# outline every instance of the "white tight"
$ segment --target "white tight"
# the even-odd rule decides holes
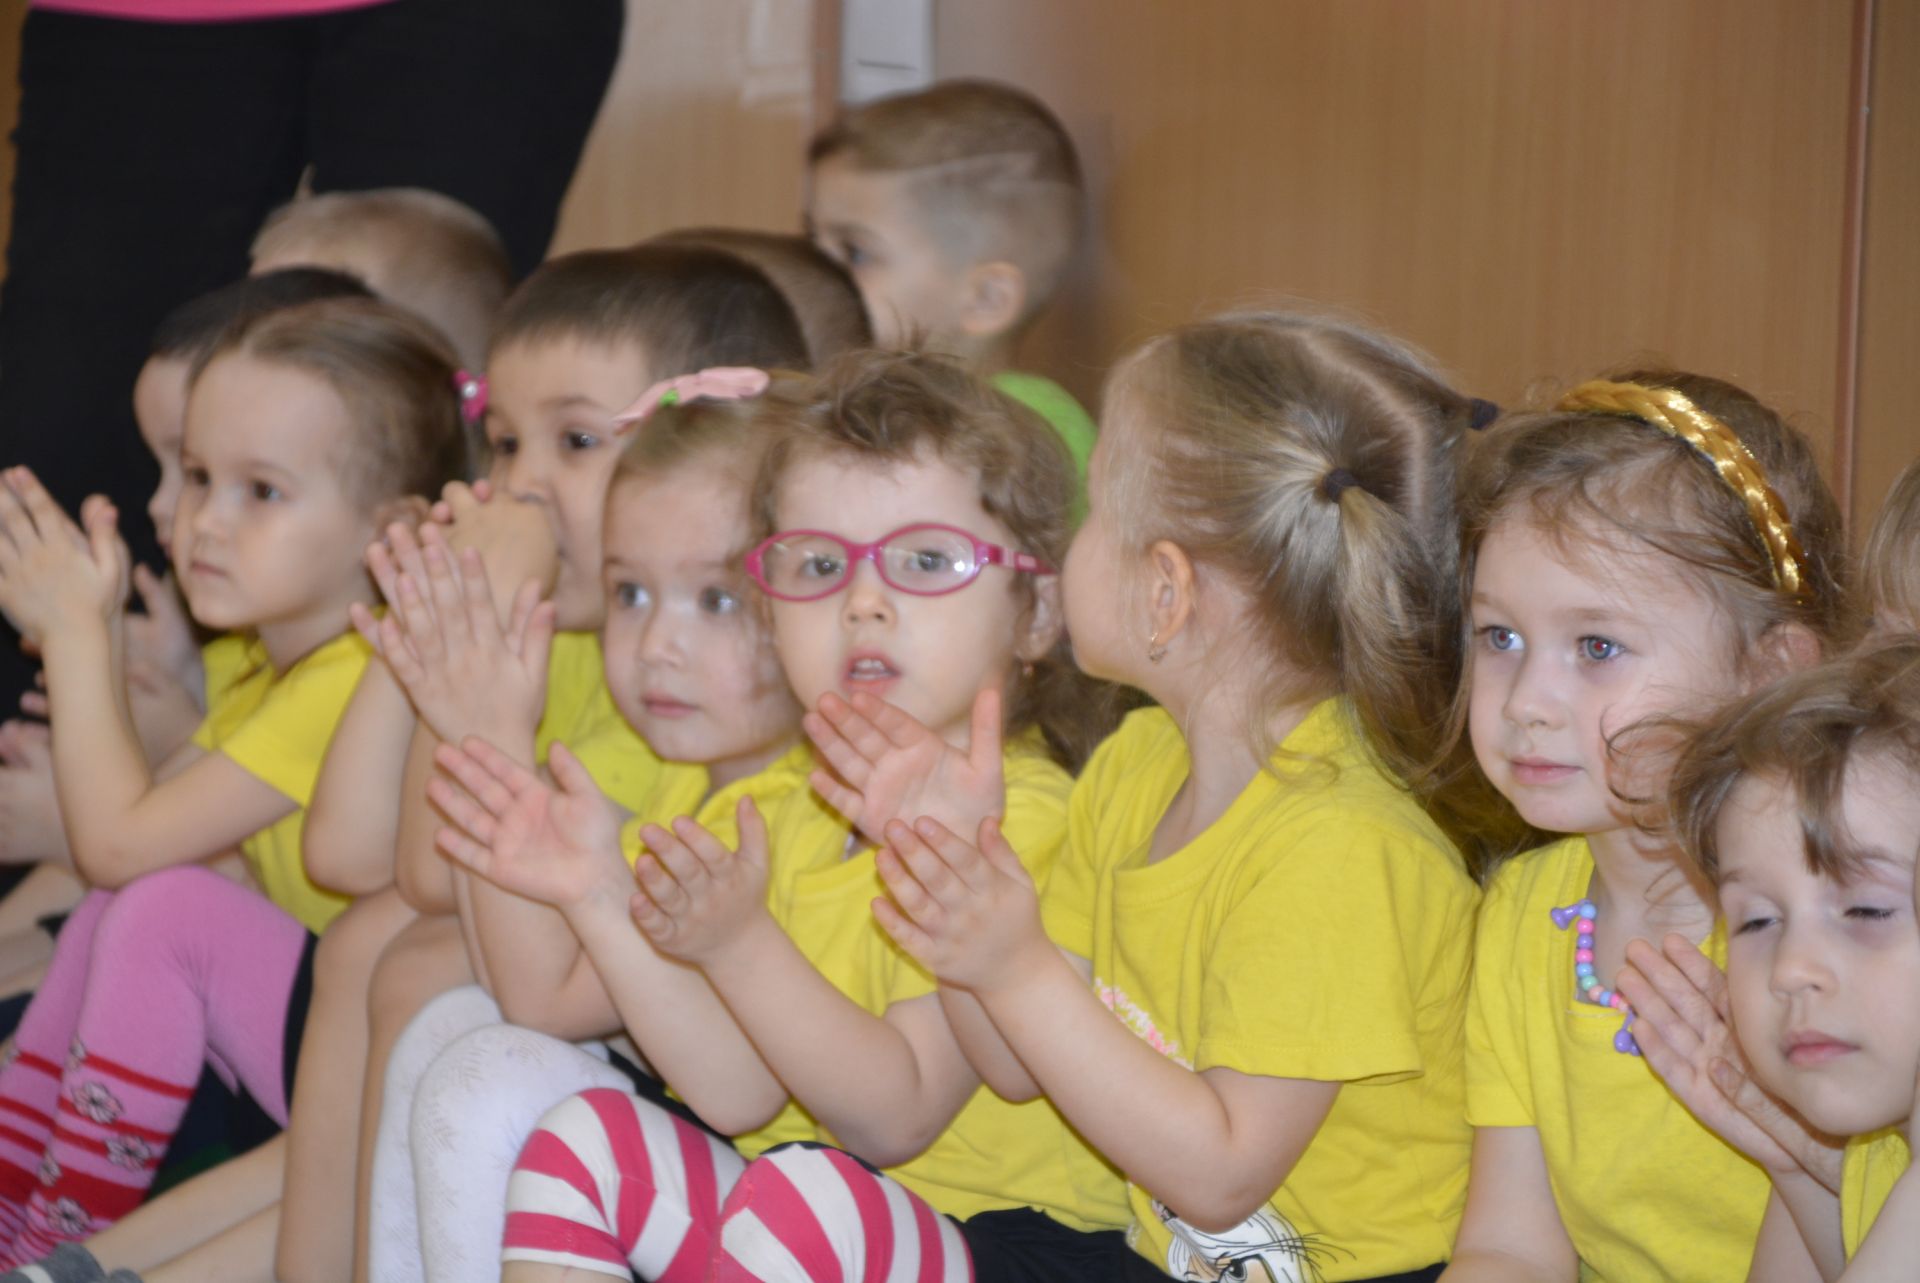
[[[369,1266],[372,1283],[462,1283],[498,1279],[508,1181],[522,1147],[543,1114],[567,1097],[596,1086],[631,1091],[632,1081],[608,1064],[606,1048],[597,1042],[576,1046],[502,1022],[499,1008],[479,986],[465,986],[437,997],[405,1029],[389,1059],[372,1176]]]

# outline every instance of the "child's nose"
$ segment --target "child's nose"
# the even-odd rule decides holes
[[[1772,982],[1775,992],[1784,997],[1812,990],[1825,990],[1831,986],[1832,975],[1812,931],[1785,923],[1780,926],[1780,937],[1773,957]]]
[[[1515,725],[1525,726],[1546,725],[1550,723],[1557,706],[1548,677],[1530,657],[1523,659],[1513,677],[1504,708],[1507,719]]]
[[[869,561],[862,561],[854,566],[844,597],[843,616],[849,624],[869,621],[890,622],[895,615],[891,589],[880,576],[876,567]]]

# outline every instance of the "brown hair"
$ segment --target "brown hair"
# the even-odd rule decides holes
[[[846,351],[872,345],[871,329],[859,292],[846,270],[804,236],[729,228],[696,228],[668,232],[645,243],[704,246],[737,256],[761,271],[786,299],[803,333],[810,368],[820,366]]]
[[[762,271],[732,254],[700,246],[651,243],[627,249],[583,251],[551,259],[529,276],[507,301],[492,339],[495,350],[511,344],[570,338],[600,344],[629,344],[641,347],[655,377],[670,377],[712,366],[794,366],[806,364],[806,346],[791,307]]]
[[[404,308],[373,298],[335,298],[267,312],[228,333],[194,362],[189,379],[196,381],[211,363],[230,353],[305,371],[325,381],[343,402],[355,436],[343,448],[342,477],[349,492],[368,507],[405,495],[431,496],[466,470],[466,440],[455,379],[457,360],[443,337],[428,323]]]
[[[1631,369],[1605,376],[1615,383],[1676,391],[1731,431],[1775,493],[1798,544],[1800,590],[1790,593],[1776,587],[1777,561],[1747,501],[1691,443],[1627,413],[1559,409],[1508,416],[1477,440],[1462,478],[1460,598],[1470,598],[1478,550],[1496,523],[1517,516],[1537,524],[1565,552],[1576,548],[1584,530],[1610,530],[1669,557],[1724,609],[1736,632],[1730,663],[1741,664],[1768,631],[1787,624],[1803,626],[1826,648],[1844,641],[1850,629],[1842,578],[1845,552],[1838,509],[1806,440],[1763,403],[1731,383],[1704,375],[1665,369]],[[1471,759],[1466,733],[1469,690],[1463,681],[1449,723],[1455,764]],[[1513,828],[1511,806],[1488,790],[1474,822],[1492,829]],[[1644,728],[1628,728],[1613,735],[1617,742]]]
[[[910,175],[911,193],[935,240],[957,266],[1004,259],[1020,267],[1027,281],[1027,320],[1052,298],[1067,270],[1084,221],[1085,186],[1073,142],[1056,116],[1034,96],[1012,86],[986,80],[956,78],[923,90],[882,98],[849,110],[812,141],[808,158],[813,165],[843,155],[860,170]]]
[[[803,387],[767,400],[779,428],[755,484],[756,533],[762,538],[775,530],[774,504],[783,475],[800,459],[837,454],[884,467],[935,458],[977,478],[982,508],[1011,532],[1018,546],[1054,568],[1061,565],[1070,541],[1075,472],[1062,443],[1043,419],[946,358],[927,354],[856,351],[839,358]],[[1073,771],[1113,727],[1124,707],[1120,691],[1078,673],[1064,635],[1027,675],[1017,675],[1007,694],[1006,725],[1009,736],[1037,726],[1056,760]],[[1016,589],[1032,602],[1032,577],[1016,575]]]
[[[1246,592],[1253,613],[1244,632],[1270,667],[1268,686],[1248,725],[1264,728],[1273,709],[1306,698],[1344,694],[1380,762],[1422,792],[1460,664],[1452,494],[1457,443],[1471,421],[1472,403],[1445,384],[1422,355],[1386,336],[1336,318],[1246,311],[1191,324],[1149,341],[1114,372],[1108,404],[1125,407],[1112,422],[1136,424],[1110,445],[1101,503],[1122,516],[1124,540],[1138,551],[1167,538]]]
[[[1920,458],[1904,468],[1886,497],[1867,538],[1861,565],[1860,582],[1864,611],[1878,629],[1920,633]]]
[[[1905,637],[1875,645],[1791,676],[1730,707],[1691,739],[1671,778],[1671,812],[1684,847],[1706,875],[1717,884],[1720,872],[1719,822],[1731,795],[1743,779],[1756,776],[1778,783],[1794,796],[1807,863],[1814,873],[1843,881],[1856,871],[1860,853],[1853,847],[1841,810],[1849,765],[1879,754],[1891,755],[1901,768],[1920,781],[1920,638]]]
[[[381,296],[412,309],[439,326],[465,361],[477,364],[483,355],[490,326],[514,281],[510,263],[497,233],[482,215],[451,196],[422,188],[401,187],[352,192],[332,192],[298,198],[271,213],[254,239],[251,256],[294,259],[310,254],[318,265],[345,268],[360,276]]]

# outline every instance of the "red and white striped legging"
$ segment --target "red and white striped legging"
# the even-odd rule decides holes
[[[546,1263],[665,1283],[748,1280],[837,1283],[884,1279],[926,1283],[970,1283],[973,1269],[958,1227],[902,1186],[839,1150],[813,1145],[781,1146],[748,1163],[726,1143],[647,1100],[606,1088],[573,1096],[548,1113],[526,1145],[509,1185],[503,1260]]]

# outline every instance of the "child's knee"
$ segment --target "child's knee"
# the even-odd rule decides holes
[[[132,946],[157,951],[202,938],[209,928],[210,909],[218,903],[217,896],[234,891],[232,883],[199,866],[183,866],[157,871],[137,878],[115,892],[102,910],[95,938],[96,948],[111,940],[116,950]]]
[[[397,897],[384,893],[358,900],[335,919],[321,935],[314,960],[316,991],[327,993],[356,990],[364,992],[384,949],[413,917]]]
[[[457,986],[471,983],[471,974],[456,922],[420,919],[408,930],[395,937],[382,952],[373,967],[369,995],[369,1015],[376,1036],[393,1040],[433,998]]]

